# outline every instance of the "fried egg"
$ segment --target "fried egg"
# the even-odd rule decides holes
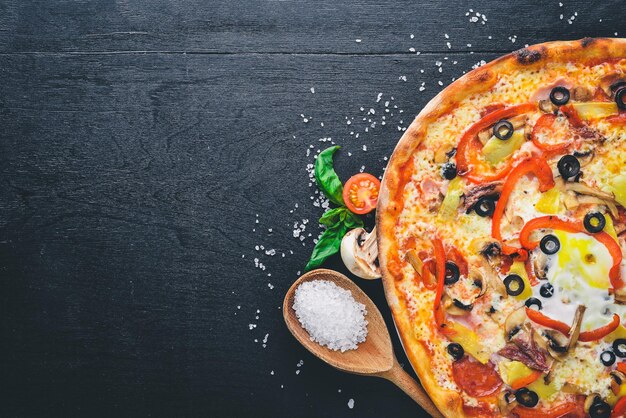
[[[553,295],[547,298],[540,295],[541,284],[533,288],[533,296],[541,300],[543,307],[542,312],[549,317],[559,320],[567,324],[571,324],[578,305],[583,305],[587,308],[583,318],[581,330],[586,331],[601,327],[611,322],[614,313],[619,314],[623,319],[626,315],[626,306],[615,304],[613,296],[607,291],[610,287],[609,270],[614,262],[607,248],[593,237],[583,233],[572,233],[561,231],[552,232],[560,241],[560,250],[555,254],[547,255],[547,279],[554,287]]]

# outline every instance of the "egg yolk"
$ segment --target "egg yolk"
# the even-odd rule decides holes
[[[592,237],[581,233],[574,234],[561,231],[554,231],[561,244],[561,248],[557,255],[557,261],[559,268],[569,273],[574,277],[585,281],[590,287],[601,289],[606,289],[610,286],[609,277],[609,270],[611,266],[611,258],[607,249],[599,242]],[[576,281],[572,281],[574,286]]]

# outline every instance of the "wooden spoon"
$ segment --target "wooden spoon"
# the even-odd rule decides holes
[[[283,314],[287,327],[299,342],[313,354],[325,362],[340,370],[356,374],[380,377],[388,380],[395,384],[414,400],[433,417],[438,418],[443,417],[421,386],[402,369],[394,355],[391,339],[381,314],[370,298],[351,280],[341,273],[326,269],[317,269],[305,274],[295,281],[286,294],[283,306]],[[367,310],[368,332],[365,342],[359,344],[357,349],[344,352],[331,350],[311,340],[309,335],[297,319],[293,306],[296,289],[301,283],[312,280],[325,280],[334,282],[338,286],[351,292],[356,301],[365,305]]]

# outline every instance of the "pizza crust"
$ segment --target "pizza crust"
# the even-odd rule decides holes
[[[412,328],[411,319],[402,295],[396,288],[396,279],[389,267],[390,260],[398,250],[393,228],[402,209],[403,170],[411,160],[412,155],[425,137],[429,125],[453,109],[460,102],[471,95],[488,91],[497,82],[499,73],[505,72],[510,73],[516,70],[541,67],[552,62],[598,63],[611,58],[626,58],[626,39],[600,38],[586,38],[581,40],[552,42],[535,45],[508,54],[470,72],[457,80],[443,90],[427,104],[411,124],[398,143],[390,160],[382,181],[377,210],[377,222],[379,257],[382,272],[385,294],[406,353],[423,386],[441,412],[448,417],[460,417],[467,416],[463,410],[463,399],[459,393],[442,389],[437,383],[429,367],[429,353],[415,337]]]

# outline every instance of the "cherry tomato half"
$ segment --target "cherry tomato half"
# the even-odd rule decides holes
[[[380,186],[380,181],[372,175],[367,173],[360,173],[351,177],[344,186],[343,193],[343,199],[345,204],[350,211],[356,214],[365,214],[370,212],[376,208]]]

